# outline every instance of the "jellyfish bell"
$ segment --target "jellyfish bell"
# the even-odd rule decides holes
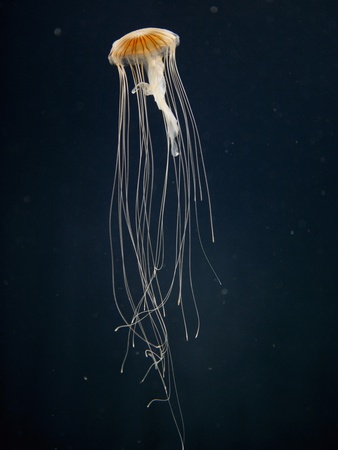
[[[175,52],[176,46],[179,46],[179,36],[169,30],[156,28],[143,28],[129,33],[114,42],[108,57],[110,63],[118,65],[123,64],[135,64],[146,61],[150,58],[163,55],[169,52]]]

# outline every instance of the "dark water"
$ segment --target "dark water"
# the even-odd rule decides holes
[[[119,321],[111,292],[108,215],[116,151],[118,98],[117,70],[106,60],[113,41],[132,30],[146,26],[166,27],[180,35],[181,44],[177,51],[178,64],[200,131],[212,197],[216,239],[215,245],[209,242],[207,217],[200,219],[206,250],[223,284],[219,287],[201,255],[195,262],[195,286],[202,322],[199,339],[185,342],[181,322],[170,324],[177,381],[186,425],[186,449],[338,449],[337,222],[337,18],[335,1],[223,1],[218,3],[186,1],[73,2],[44,0],[33,6],[31,2],[3,2],[0,7],[5,18],[1,40],[3,59],[2,79],[4,115],[1,123],[2,215],[1,335],[2,390],[1,449],[114,449],[180,449],[178,438],[166,404],[145,409],[158,382],[154,377],[139,385],[145,369],[143,355],[132,352],[122,376],[119,369],[125,350],[125,332],[113,333]]]

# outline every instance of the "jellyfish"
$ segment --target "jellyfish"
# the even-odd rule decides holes
[[[162,395],[151,400],[148,406],[157,401],[166,401],[169,406],[184,449],[184,423],[175,380],[174,368],[167,324],[172,302],[176,302],[181,309],[185,339],[190,338],[183,294],[188,290],[195,312],[196,324],[194,332],[196,338],[199,332],[200,322],[193,283],[192,264],[192,242],[196,235],[205,258],[213,270],[202,245],[198,215],[198,203],[206,199],[212,242],[214,235],[211,204],[208,183],[199,134],[194,116],[176,64],[176,48],[179,44],[179,35],[165,29],[145,28],[127,34],[114,42],[108,57],[110,63],[118,68],[120,88],[119,93],[118,136],[116,163],[111,200],[109,225],[112,266],[112,280],[114,300],[123,323],[115,329],[127,329],[126,352],[120,369],[123,373],[130,348],[140,347],[150,362],[142,381],[153,371],[159,375]],[[151,120],[158,110],[162,113],[163,120],[162,131],[158,120]],[[138,138],[135,142],[135,132],[138,128]],[[131,79],[133,84],[130,90],[129,83]]]

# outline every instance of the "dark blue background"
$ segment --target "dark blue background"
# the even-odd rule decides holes
[[[206,250],[224,285],[219,286],[202,258],[195,266],[195,285],[202,322],[200,337],[185,343],[181,321],[172,337],[176,374],[186,426],[186,449],[338,449],[337,228],[337,1],[313,0],[145,1],[2,1],[0,9],[5,20],[1,28],[3,117],[1,123],[2,243],[1,310],[2,392],[1,449],[117,449],[179,449],[179,442],[166,404],[145,409],[152,393],[152,378],[142,385],[138,384],[144,373],[143,355],[130,355],[124,375],[119,374],[125,347],[125,333],[113,333],[120,322],[112,298],[108,233],[108,213],[116,153],[118,94],[117,69],[109,65],[107,58],[112,42],[129,31],[147,26],[165,27],[179,34],[182,42],[177,51],[178,66],[199,126],[213,202],[216,242],[212,246],[203,223]]]

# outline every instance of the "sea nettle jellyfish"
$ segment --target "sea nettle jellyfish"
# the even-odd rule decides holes
[[[110,211],[110,232],[113,290],[116,306],[124,323],[116,329],[126,328],[128,334],[126,352],[121,369],[123,373],[129,349],[138,345],[151,361],[142,381],[154,370],[160,378],[164,391],[163,396],[151,400],[148,406],[155,401],[168,401],[181,441],[184,449],[184,424],[177,392],[167,322],[170,308],[168,302],[176,301],[181,309],[186,340],[189,335],[183,299],[184,285],[188,285],[196,316],[195,337],[199,334],[200,320],[194,294],[192,274],[192,240],[194,234],[201,245],[202,253],[206,256],[201,242],[197,206],[205,196],[208,211],[212,242],[214,235],[209,190],[199,135],[194,117],[176,65],[176,48],[179,43],[178,35],[165,29],[145,28],[130,33],[114,42],[108,58],[110,63],[117,66],[120,82],[117,157]],[[150,116],[156,112],[147,97],[152,96],[162,114],[165,134],[157,127],[152,129]],[[130,93],[135,94],[137,108],[131,103],[127,70],[131,72],[133,83]],[[130,130],[137,119],[139,132],[138,141],[134,146],[134,136],[130,136]],[[161,135],[166,136],[161,147]]]

